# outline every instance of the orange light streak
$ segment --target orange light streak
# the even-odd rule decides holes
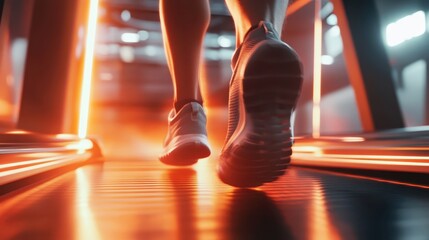
[[[387,160],[412,160],[429,161],[429,156],[423,156],[401,155],[373,155],[351,154],[327,154],[320,150],[319,152],[311,152],[313,153],[317,153],[316,157],[322,157],[332,159],[339,159],[337,158],[344,159],[356,159],[371,160],[375,163],[379,162],[392,164],[399,163],[403,163],[400,161],[384,161]],[[407,162],[402,162],[405,163],[409,163],[410,166],[415,164],[418,165],[423,164],[420,166],[429,166],[429,162],[421,162],[417,163]],[[306,153],[310,152],[309,150],[305,151],[305,147],[303,151],[299,148],[295,148],[294,146],[294,150],[296,149],[296,154],[302,153]],[[380,161],[376,160],[379,159],[384,159]]]
[[[84,152],[93,148],[93,144],[91,140],[87,139],[82,139],[82,140],[76,143],[72,143],[67,145],[65,148],[71,150],[77,150],[77,151],[79,154],[84,153]]]
[[[314,32],[314,56],[313,79],[313,99],[312,122],[312,135],[314,139],[320,137],[320,112],[321,90],[321,66],[322,44],[322,23],[320,14],[321,6],[321,0],[315,0]]]
[[[22,130],[14,130],[5,132],[7,134],[29,134],[30,132]]]
[[[59,157],[42,158],[44,159],[32,160],[16,162],[5,164],[0,164],[0,170],[3,169],[11,168],[16,167],[28,165],[32,164],[45,163],[43,162],[55,161],[62,158],[61,156],[57,156]]]
[[[42,164],[34,165],[17,169],[1,172],[0,173],[0,177],[4,177],[20,173],[31,175],[30,172],[38,169],[47,168],[51,166],[57,165],[61,165],[64,163],[76,162],[80,162],[84,159],[87,159],[85,158],[78,158],[75,156],[71,156],[64,158],[64,157],[60,160],[58,160],[46,162]]]
[[[311,208],[311,218],[309,219],[310,239],[315,240],[334,240],[341,239],[337,230],[331,220],[324,192],[320,182],[315,181],[311,184],[312,189]]]
[[[365,140],[365,138],[361,137],[327,137],[323,136],[325,137],[321,137],[321,139],[332,140],[339,140],[343,142],[364,142]]]
[[[63,147],[56,147],[36,148],[38,147],[32,148],[28,147],[26,148],[20,147],[22,148],[8,148],[0,149],[0,154],[8,154],[27,153],[44,153],[50,151],[62,151],[69,150]]]
[[[429,157],[421,156],[391,156],[369,155],[353,155],[351,156],[343,154],[334,154],[312,153],[304,153],[294,152],[292,163],[295,165],[328,167],[360,169],[403,172],[429,173]]]
[[[74,139],[76,136],[73,134],[69,134],[61,133],[63,134],[59,134],[55,135],[55,138],[59,139],[63,139],[65,140],[70,139]]]
[[[94,50],[95,44],[95,37],[97,21],[98,11],[98,4],[99,0],[90,0],[89,13],[87,28],[86,45],[84,59],[84,66],[82,84],[80,104],[80,113],[78,127],[78,136],[81,138],[85,138],[87,134],[88,120],[90,100],[91,85],[93,65]]]
[[[80,152],[92,149],[93,147],[93,143],[91,140],[87,139],[81,139],[80,141],[68,144],[69,145],[58,147],[25,147],[27,148],[21,147],[16,147],[0,149],[0,154],[10,154],[25,153],[29,153],[33,154],[40,153],[47,155],[46,153],[51,152],[58,152],[72,150],[76,150]],[[37,157],[39,156],[35,156],[33,157]]]
[[[332,158],[320,160],[314,160],[314,157],[309,159],[303,158],[299,154],[295,155],[298,159],[294,159],[293,163],[313,162],[316,167],[319,163],[323,163],[324,166],[330,166],[335,167],[353,164],[356,166],[365,166],[369,167],[369,165],[390,166],[390,167],[394,166],[411,167],[429,167],[429,163],[421,162],[396,161],[373,160],[367,159],[348,159],[342,158],[337,160]],[[329,155],[325,156],[322,157],[330,157]],[[390,169],[384,169],[389,170]]]
[[[418,184],[408,183],[398,181],[382,179],[380,178],[363,176],[351,174],[335,172],[327,171],[316,170],[314,171],[328,172],[332,175],[348,177],[357,179],[368,180],[379,182],[392,184],[410,187],[421,188],[425,189],[429,189],[429,186],[422,185]]]
[[[24,177],[32,175],[35,173],[39,172],[42,170],[47,170],[51,169],[56,166],[62,166],[69,163],[74,162],[81,162],[88,158],[90,156],[88,152],[88,156],[87,156],[83,154],[78,156],[74,155],[68,157],[64,157],[60,160],[51,161],[40,164],[30,166],[17,169],[10,170],[2,172],[0,172],[0,185],[4,184],[19,178],[19,176]]]
[[[314,146],[293,146],[293,152],[300,153],[321,153],[322,149],[320,147]]]
[[[92,240],[102,239],[99,231],[96,224],[94,216],[90,204],[90,197],[91,192],[90,183],[84,171],[80,168],[75,170],[76,176],[76,205],[76,229],[77,239],[94,239]]]

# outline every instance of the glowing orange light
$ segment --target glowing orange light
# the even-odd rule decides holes
[[[321,139],[332,140],[338,140],[344,142],[364,142],[365,140],[365,138],[361,137],[345,136],[347,137],[332,137],[324,136],[320,138],[323,138]]]
[[[314,139],[320,137],[320,111],[321,89],[321,66],[322,44],[322,23],[321,19],[320,14],[321,5],[320,0],[315,0],[315,9],[314,32],[314,57],[313,80],[313,101],[312,122],[312,126],[313,130],[312,135]]]
[[[311,199],[311,218],[309,222],[310,226],[309,225],[310,233],[310,239],[325,240],[332,240],[341,239],[337,230],[332,222],[330,218],[328,207],[326,201],[324,192],[320,182],[318,181],[313,181],[311,185],[312,189],[312,193],[313,197]]]
[[[314,146],[293,146],[292,149],[293,147],[293,152],[310,153],[319,153],[321,152],[321,148]]]
[[[418,166],[429,166],[429,162],[420,162],[400,161],[405,160],[425,161],[429,160],[429,156],[417,156],[395,155],[370,155],[348,154],[323,154],[323,152],[318,152],[320,155],[319,156],[330,159],[325,161],[337,161],[333,159],[351,159],[346,162],[364,162],[370,164],[389,164],[396,165],[401,164],[399,165]]]
[[[78,136],[81,138],[85,138],[87,134],[88,119],[91,85],[93,62],[95,39],[96,27],[98,12],[98,0],[91,0],[90,2],[88,22],[87,26],[86,45],[85,53],[84,58],[84,67],[83,74],[81,95],[80,104],[80,110]]]
[[[85,151],[93,148],[93,142],[87,139],[83,139],[76,143],[72,143],[66,146],[66,149],[72,150],[76,150],[79,152],[77,153],[81,153],[85,152]]]
[[[26,134],[30,133],[30,132],[22,130],[13,130],[11,131],[7,131],[6,134]]]
[[[60,159],[53,161],[46,162],[39,164],[21,168],[9,170],[1,172],[0,173],[0,185],[8,183],[18,179],[30,176],[45,170],[53,169],[54,167],[63,166],[72,162],[79,162],[84,160],[88,158],[88,155],[82,155],[82,158],[79,158],[75,155],[70,155],[72,156],[64,157],[60,160]]]
[[[71,139],[75,138],[75,135],[71,134],[67,134],[63,133],[62,134],[58,134],[54,136],[58,139],[62,139],[66,140],[67,139]]]
[[[76,183],[77,187],[76,194],[76,212],[76,232],[79,239],[102,239],[100,233],[97,228],[92,210],[90,204],[90,197],[91,192],[90,183],[85,173],[82,169],[76,169]]]
[[[359,137],[343,137],[341,140],[344,142],[364,142],[365,140],[365,138]]]
[[[52,157],[50,158],[46,158],[42,159],[34,160],[23,161],[10,163],[4,164],[0,164],[0,170],[10,168],[22,166],[33,164],[45,163],[46,162],[55,161],[59,159],[59,157]]]
[[[398,155],[372,155],[350,154],[327,154],[322,151],[318,152],[309,152],[299,151],[299,147],[293,154],[293,164],[297,165],[310,166],[338,167],[343,168],[348,168],[367,169],[389,171],[429,173],[429,156]],[[364,152],[364,149],[360,150]]]

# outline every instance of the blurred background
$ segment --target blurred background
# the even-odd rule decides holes
[[[166,63],[160,28],[157,0],[101,0],[99,5],[93,73],[92,106],[132,106],[136,108],[163,109],[169,108],[172,103],[172,85]],[[405,126],[420,126],[429,124],[428,68],[429,46],[428,36],[429,22],[428,2],[424,0],[376,0],[380,23],[379,33],[383,38],[390,65],[390,69]],[[324,0],[321,7],[322,31],[322,46],[321,113],[320,122],[322,134],[354,133],[363,131],[362,124],[359,116],[355,93],[350,83],[343,54],[343,45],[333,5],[330,1]],[[0,121],[3,129],[13,128],[17,124],[26,60],[26,56],[32,19],[34,0],[5,1],[1,27],[0,84]],[[225,107],[227,103],[228,84],[231,73],[230,62],[235,46],[233,22],[223,0],[210,0],[212,15],[211,22],[204,44],[204,63],[202,69],[202,91],[205,98],[205,104],[210,107]],[[313,77],[314,5],[305,1],[293,1],[288,4],[292,5],[296,2],[306,2],[300,7],[289,14],[281,37],[296,49],[303,62],[304,68],[304,87],[297,111],[295,131],[297,135],[307,135],[312,133]],[[78,57],[82,52],[85,30],[83,26],[79,26],[75,29],[77,40],[73,51]]]

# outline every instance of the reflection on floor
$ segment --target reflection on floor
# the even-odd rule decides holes
[[[141,114],[133,108],[119,113],[113,109],[104,109],[92,123],[93,133],[102,139],[106,156],[106,163],[85,166],[39,185],[0,198],[0,239],[429,239],[429,192],[426,188],[412,187],[293,167],[278,181],[256,189],[235,189],[221,183],[215,175],[216,159],[225,132],[218,132],[225,127],[224,110],[209,111],[212,120],[209,127],[215,149],[212,157],[201,161],[191,168],[174,168],[165,166],[156,161],[156,155],[159,151],[165,128],[164,115],[158,118],[155,110]]]

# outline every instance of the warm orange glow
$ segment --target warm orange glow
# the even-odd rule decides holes
[[[200,159],[197,164],[193,166],[196,173],[196,202],[195,200],[196,208],[196,215],[197,219],[201,219],[195,224],[198,229],[215,229],[219,226],[218,222],[213,220],[213,218],[217,219],[221,218],[219,206],[225,206],[228,200],[218,197],[227,194],[231,194],[234,188],[228,185],[221,183],[215,173],[214,169],[216,169],[216,163],[213,158],[207,158],[205,159]],[[195,239],[217,239],[216,233],[212,231],[200,231]],[[215,151],[218,152],[217,148]]]
[[[90,100],[91,84],[92,77],[93,61],[95,41],[96,26],[98,13],[98,0],[90,0],[89,14],[87,27],[86,44],[84,59],[84,67],[83,74],[81,95],[80,104],[80,110],[78,136],[81,138],[85,138],[87,134],[88,119],[89,111]]]
[[[63,139],[65,140],[70,139],[74,139],[76,136],[72,134],[66,134],[62,133],[64,134],[58,134],[54,136],[58,139]]]
[[[306,153],[321,153],[321,148],[314,146],[294,146],[292,147],[293,149],[294,154],[295,152],[299,153],[297,152]]]
[[[85,139],[83,139],[76,143],[67,144],[66,149],[72,150],[76,150],[79,152],[77,153],[82,153],[93,148],[93,144],[91,140]]]
[[[413,166],[429,166],[429,162],[418,162],[400,161],[401,160],[429,161],[429,156],[395,155],[373,155],[351,154],[327,154],[320,151],[317,152],[311,152],[319,154],[315,156],[322,157],[330,159],[325,161],[336,161],[333,159],[355,159],[359,162],[365,162],[369,164],[392,164],[396,165],[401,164]],[[296,151],[296,154],[303,153],[307,153],[310,151],[301,151],[306,148],[302,147],[293,147],[294,151]],[[393,161],[387,161],[391,159]],[[399,161],[394,161],[398,159]],[[370,161],[363,161],[368,160]],[[346,161],[349,162],[349,160]]]
[[[194,165],[193,168],[196,172],[196,181],[198,192],[198,203],[201,205],[207,204],[207,201],[212,201],[212,199],[208,199],[204,196],[207,196],[207,191],[206,193],[205,188],[208,186],[214,186],[219,183],[217,176],[213,174],[213,169],[217,167],[214,163],[213,159],[207,158],[204,159],[200,159],[197,164]],[[230,191],[235,188],[223,184],[222,185],[225,190]]]
[[[26,191],[22,191],[16,190],[17,194],[12,198],[5,198],[0,205],[0,216],[6,216],[4,215],[7,210],[8,209],[13,208],[18,205],[21,209],[33,203],[32,201],[25,201],[26,199],[30,199],[30,197],[33,201],[37,201],[37,199],[41,198],[43,195],[37,193],[44,189],[54,186],[59,182],[62,181],[61,177],[55,177],[55,178],[48,180],[45,182],[37,184],[35,184],[30,188],[24,190]],[[6,229],[2,229],[2,230],[6,231]]]
[[[321,137],[321,139],[342,141],[343,142],[364,142],[365,140],[365,138],[361,137],[345,136],[347,137],[332,137],[325,136]]]
[[[57,164],[59,162],[64,162],[68,160],[62,160],[60,161],[51,161],[46,163],[35,165],[30,166],[28,167],[16,169],[11,170],[2,172],[0,172],[0,176],[1,178],[16,174],[28,172],[34,170],[40,169],[45,167]]]
[[[309,146],[301,146],[297,148],[294,146],[293,160],[293,164],[305,166],[316,166],[344,168],[369,169],[387,171],[412,172],[429,173],[429,156],[417,155],[395,155],[392,152],[391,155],[361,154],[365,149],[356,150],[356,154],[346,154],[339,152],[338,154],[334,153],[327,153],[322,150],[318,151],[309,151],[313,147]],[[333,152],[335,149],[331,149]]]
[[[209,160],[210,159],[206,158],[204,159],[200,159],[197,164],[196,164],[192,167],[196,170],[197,176],[196,180],[197,184],[197,187],[202,188],[203,188],[208,185],[214,185],[215,180],[213,175],[209,173],[212,171],[213,165]],[[199,194],[202,191],[198,191]]]
[[[312,195],[310,208],[311,210],[309,225],[310,231],[310,239],[319,240],[332,240],[341,239],[337,230],[331,220],[329,215],[328,206],[327,206],[324,192],[320,182],[315,180],[312,184]]]
[[[90,196],[91,192],[90,183],[87,178],[83,169],[80,168],[75,170],[76,176],[76,205],[76,229],[77,239],[101,239],[101,237],[95,222],[93,213],[90,206]]]
[[[429,160],[429,156],[411,156],[389,155],[360,155],[338,154],[323,154],[323,156],[332,158],[351,159],[359,159],[359,161],[362,159],[368,160],[370,161],[365,161],[366,163],[371,164],[401,164],[412,166],[429,166],[429,162],[411,162],[405,161],[407,162],[401,161],[384,161],[387,160]],[[377,159],[385,159],[383,160],[375,160]]]
[[[4,169],[11,168],[28,165],[33,164],[37,164],[52,161],[58,160],[58,157],[49,157],[51,158],[46,158],[34,160],[23,161],[15,162],[4,164],[0,164],[0,170]]]
[[[0,172],[0,185],[3,184],[10,182],[17,179],[25,177],[30,176],[43,170],[47,170],[51,169],[55,167],[62,166],[71,163],[76,162],[80,162],[88,158],[88,156],[86,155],[79,155],[83,157],[82,158],[75,155],[73,155],[66,157],[62,157],[61,159],[57,159],[35,165],[32,165],[25,167]]]
[[[2,99],[0,99],[0,116],[8,116],[12,111],[13,106],[8,102]]]
[[[344,142],[364,142],[365,140],[365,138],[359,137],[343,137],[341,140]]]
[[[30,133],[30,132],[22,130],[13,130],[11,131],[7,131],[6,134],[26,134]]]
[[[313,130],[312,135],[314,139],[320,137],[320,111],[321,89],[321,66],[322,44],[322,23],[320,15],[321,5],[320,0],[315,0],[314,33],[314,56],[313,79],[313,101],[312,122],[312,126]]]

